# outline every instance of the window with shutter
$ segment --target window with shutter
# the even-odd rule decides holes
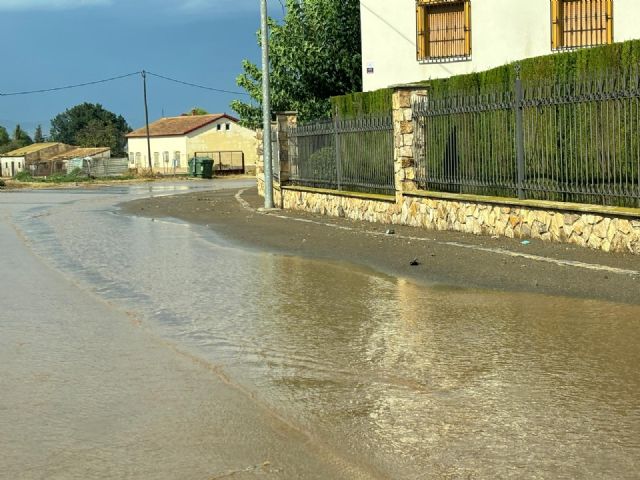
[[[572,49],[613,43],[613,0],[551,0],[552,42],[552,50]]]
[[[416,0],[416,45],[417,57],[418,61],[431,62],[466,60],[471,54],[471,21],[470,0]]]

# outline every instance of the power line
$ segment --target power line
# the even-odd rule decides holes
[[[134,76],[141,75],[143,71],[129,73],[100,80],[76,84],[50,88],[27,91],[13,92],[8,93],[0,92],[0,97],[14,96],[53,92],[100,84]],[[249,96],[251,96],[245,92],[233,91],[215,88],[192,83],[157,74],[147,71],[146,73],[152,76],[176,83],[196,88],[222,93]]]
[[[37,90],[17,92],[5,93],[0,92],[0,96],[12,96],[25,95],[58,91],[76,88],[98,84],[109,82],[141,74],[141,72],[133,72],[127,74],[100,80],[78,84],[64,86]]]
[[[225,93],[237,95],[241,95],[250,96],[245,92],[233,91],[215,88],[196,84],[176,79],[161,75],[148,71],[146,71],[147,74],[156,77],[169,81],[176,83],[193,87],[221,93]]]

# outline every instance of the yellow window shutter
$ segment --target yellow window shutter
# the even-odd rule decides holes
[[[607,21],[606,25],[607,37],[607,43],[613,43],[613,0],[606,0]]]
[[[471,55],[471,5],[469,0],[466,0],[464,4],[465,31],[465,55]]]
[[[560,20],[561,16],[560,12],[561,6],[560,4],[561,0],[551,0],[551,39],[552,49],[557,49],[561,47],[560,42],[561,22]]]
[[[423,60],[427,58],[427,27],[426,8],[422,2],[418,1],[416,3],[416,48],[417,60]]]

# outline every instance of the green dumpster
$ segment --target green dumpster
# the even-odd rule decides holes
[[[202,178],[211,179],[213,176],[213,159],[209,158],[202,158],[201,161],[201,174]]]
[[[211,179],[213,175],[213,161],[211,158],[201,157],[192,157],[188,163],[190,176]]]

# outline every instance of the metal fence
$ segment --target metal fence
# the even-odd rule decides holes
[[[197,158],[209,158],[213,160],[213,167],[215,172],[236,173],[245,173],[245,168],[244,153],[241,151],[212,151],[210,152],[195,152],[194,156]]]
[[[390,115],[376,118],[365,117],[349,120],[328,120],[290,127],[288,131],[290,170],[289,181],[294,184],[349,191],[390,194],[394,193],[393,123]]]
[[[534,83],[516,79],[513,89],[466,96],[418,99],[414,104],[416,163],[416,178],[421,188],[428,190],[623,206],[640,206],[640,76],[637,68],[623,73],[602,74],[572,82]]]

